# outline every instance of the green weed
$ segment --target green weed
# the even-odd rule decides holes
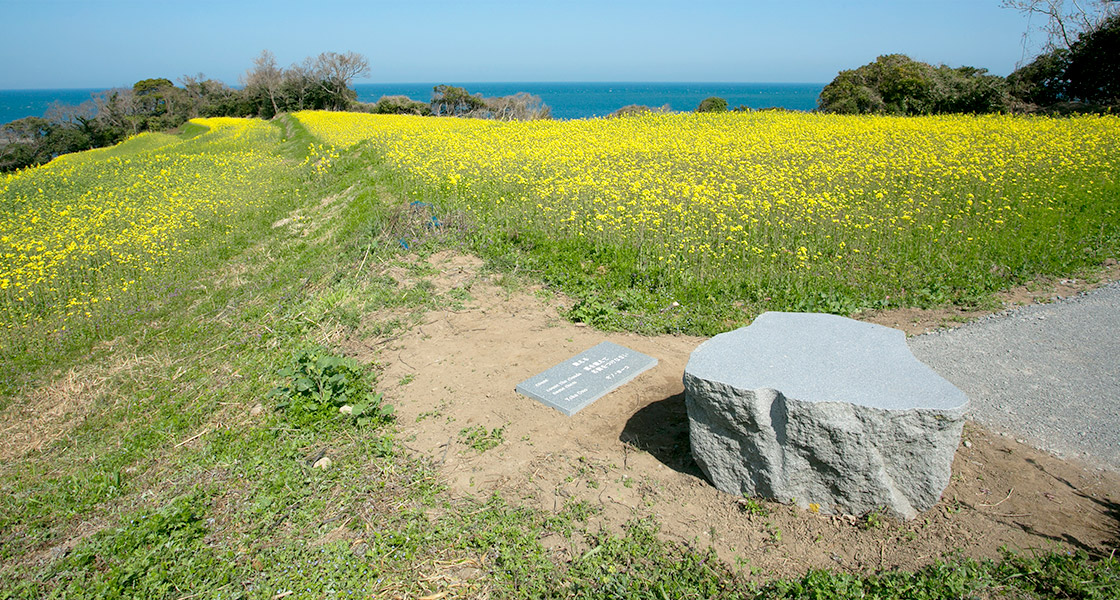
[[[268,395],[277,399],[276,409],[283,411],[292,424],[303,425],[337,417],[340,412],[346,414],[359,426],[384,424],[392,420],[394,410],[392,406],[383,402],[380,393],[374,394],[363,373],[352,359],[326,355],[316,351],[307,350],[300,353],[294,358],[294,365],[281,369],[278,374],[286,380],[287,384],[274,388]]]
[[[879,509],[875,509],[868,512],[860,518],[858,524],[861,529],[869,530],[872,529],[880,529],[886,526],[888,522],[887,517],[883,510]]]
[[[423,579],[436,564],[482,565],[453,588],[463,596],[523,598],[965,598],[980,597],[1113,599],[1120,586],[1120,565],[1115,558],[1075,553],[1004,554],[999,562],[950,558],[918,571],[863,575],[815,570],[802,578],[751,584],[707,550],[664,540],[652,518],[633,521],[615,534],[592,519],[601,510],[595,502],[569,498],[557,514],[518,506],[496,495],[481,500],[451,494],[428,460],[399,450],[389,409],[373,392],[372,369],[341,357],[325,326],[353,327],[366,312],[383,308],[426,309],[436,301],[430,284],[403,287],[367,267],[442,248],[487,247],[494,268],[580,292],[586,314],[600,326],[646,331],[715,329],[743,309],[723,302],[733,292],[747,299],[747,307],[766,305],[766,297],[719,283],[682,292],[667,285],[667,273],[642,270],[625,248],[594,247],[522,233],[496,238],[440,212],[442,228],[429,227],[391,194],[422,194],[404,178],[378,169],[368,150],[339,155],[326,174],[277,173],[278,180],[304,189],[299,196],[247,189],[265,201],[228,238],[203,227],[197,253],[184,255],[179,270],[154,269],[132,313],[118,320],[101,314],[71,338],[20,339],[40,350],[25,356],[6,346],[0,392],[8,403],[72,370],[102,383],[89,393],[85,419],[43,449],[0,463],[0,598],[228,598],[425,597],[447,592],[440,578]],[[459,441],[481,453],[504,442],[504,427],[461,429]],[[318,229],[305,238],[270,225],[299,203]],[[275,150],[294,166],[307,143],[289,142]],[[743,499],[743,512],[764,518],[772,508],[759,500]],[[252,415],[249,410],[268,394],[283,410]],[[542,539],[566,539],[574,554],[543,547]],[[321,453],[333,459],[331,469],[312,469],[307,462]],[[387,327],[395,335],[415,322],[403,317]],[[843,302],[816,289],[814,303]],[[320,208],[317,195],[348,198]],[[197,135],[191,152],[204,152],[207,136]],[[353,424],[364,417],[370,427],[356,435]],[[931,298],[950,291],[928,288],[920,293]],[[644,497],[656,482],[640,479]],[[337,410],[346,404],[354,409],[348,419]],[[586,462],[578,474],[593,483]],[[782,532],[771,527],[770,538],[778,544]],[[598,308],[592,290],[603,289]]]
[[[460,442],[481,453],[496,447],[503,442],[504,427],[495,428],[488,431],[485,427],[477,425],[461,429],[459,433],[459,438]]]
[[[764,517],[769,516],[769,509],[766,502],[762,500],[749,497],[745,497],[739,500],[739,506],[742,511],[755,516]]]

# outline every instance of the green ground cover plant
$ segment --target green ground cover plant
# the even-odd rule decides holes
[[[504,428],[500,427],[489,430],[481,426],[464,427],[459,433],[459,438],[461,442],[478,452],[481,453],[499,446],[503,441]]]
[[[397,331],[418,322],[413,314],[462,300],[441,295],[431,286],[368,273],[361,265],[477,245],[485,225],[429,201],[439,199],[393,170],[369,147],[344,152],[310,151],[313,140],[297,121],[281,117],[262,139],[192,129],[179,137],[143,138],[99,155],[78,155],[88,173],[50,182],[59,197],[78,198],[90,179],[116,177],[103,193],[145,188],[151,151],[168,156],[166,178],[195,177],[195,159],[220,178],[223,156],[243,151],[265,157],[265,186],[232,187],[249,210],[212,222],[194,228],[176,256],[139,275],[126,302],[116,297],[82,317],[7,308],[6,316],[38,315],[5,333],[0,407],[6,416],[41,399],[65,399],[78,419],[55,437],[6,436],[0,468],[0,598],[271,598],[464,596],[622,598],[1111,598],[1120,585],[1120,566],[1114,558],[1074,554],[1007,555],[997,562],[948,557],[916,573],[885,572],[864,577],[816,570],[797,580],[757,582],[699,547],[660,539],[656,521],[638,519],[615,534],[590,525],[593,507],[575,501],[554,512],[520,507],[512,499],[458,497],[448,492],[432,465],[407,451],[384,404],[370,396],[379,368],[347,359],[337,341],[361,325]],[[574,277],[599,285],[597,266],[614,267],[607,252],[586,268],[572,254],[554,255]],[[518,277],[544,277],[543,269],[527,269],[532,249],[516,258],[493,262]],[[578,541],[573,559],[560,560],[541,542],[550,536]],[[21,192],[19,202],[0,194],[4,220],[29,201],[47,201]],[[44,295],[85,288],[102,298],[101,281],[81,280]],[[135,266],[123,260],[102,270],[113,285]],[[474,442],[502,441],[502,429],[478,429]],[[182,203],[206,199],[206,188],[185,187]],[[393,315],[380,323],[362,323],[367,316],[387,309]],[[332,459],[329,468],[312,466],[323,456]],[[349,418],[337,410],[344,404],[356,409]]]
[[[374,392],[372,385],[354,360],[328,354],[321,351],[304,350],[295,357],[293,365],[284,367],[277,374],[285,380],[285,384],[274,388],[267,396],[276,400],[276,409],[283,411],[288,419],[296,424],[307,424],[326,419],[337,418],[339,414],[346,415],[359,426],[383,424],[392,420],[393,406],[383,402],[381,394]]]
[[[306,112],[295,115],[321,140],[362,153],[400,178],[396,189],[447,214],[464,214],[473,226],[472,248],[502,269],[530,273],[578,300],[569,317],[603,328],[712,335],[770,309],[850,314],[862,310],[905,307],[992,306],[994,292],[1044,276],[1063,276],[1092,269],[1120,253],[1120,181],[1120,119],[1110,115],[1067,118],[962,115],[914,118],[760,112],[679,114],[561,122],[433,121],[419,117]]]

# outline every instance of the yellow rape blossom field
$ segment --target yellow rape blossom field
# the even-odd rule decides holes
[[[280,137],[279,128],[258,120],[214,118],[193,120],[194,137],[152,133],[141,134],[115,147],[61,156],[43,166],[5,175],[0,182],[0,319],[0,331],[9,333],[9,341],[50,337],[96,321],[95,314],[127,314],[138,297],[136,288],[154,271],[165,272],[160,285],[167,285],[170,266],[182,271],[184,258],[192,257],[196,244],[209,246],[235,234],[245,214],[271,206],[277,185],[292,167],[275,150]]]
[[[538,335],[543,365],[602,333],[554,326],[554,306],[580,321],[638,332],[727,330],[765,310],[801,309],[848,313],[869,307],[982,302],[994,290],[1043,274],[1074,275],[1120,253],[1120,119],[992,117],[878,118],[761,112],[524,123],[335,113],[284,114],[271,121],[197,118],[176,134],[141,134],[113,148],[76,153],[0,180],[0,598],[567,597],[832,597],[837,595],[955,597],[996,595],[1104,597],[1118,582],[1105,501],[1117,497],[1115,481],[968,425],[970,465],[924,522],[899,523],[877,511],[849,519],[823,518],[792,506],[707,491],[689,463],[685,407],[664,377],[591,419],[549,434],[548,407],[515,416],[501,398],[479,402],[511,364],[472,362],[515,335]],[[681,365],[696,340],[663,338],[647,343]],[[1011,513],[1048,488],[1063,496],[1032,514]],[[542,305],[516,292],[523,283],[544,281]],[[1018,505],[990,510],[1008,487]]]
[[[438,213],[466,215],[476,251],[501,265],[532,272],[576,298],[569,317],[607,327],[713,333],[767,310],[809,310],[848,314],[869,308],[983,304],[994,291],[1044,275],[1068,275],[1088,269],[1120,251],[1120,120],[1113,115],[1066,118],[1000,116],[860,117],[777,112],[654,115],[618,119],[512,122],[303,111],[295,118],[317,138],[301,164],[280,152],[285,128],[257,120],[196,119],[184,135],[142,134],[116,147],[60,157],[47,165],[3,176],[0,189],[0,330],[26,341],[58,336],[97,322],[96,314],[128,314],[141,299],[143,283],[152,271],[182,273],[197,244],[220,248],[252,211],[276,211],[278,197],[300,196],[292,177],[323,175],[339,159],[389,172],[403,195],[432,204]]]
[[[1043,274],[1069,273],[1089,266],[1120,247],[1120,118],[1111,115],[1064,118],[1005,116],[870,117],[763,111],[751,113],[683,114],[569,121],[504,122],[306,111],[295,116],[319,139],[339,147],[360,145],[447,210],[461,210],[536,247],[567,244],[591,262],[604,251],[614,257],[598,269],[628,271],[630,291],[618,292],[607,312],[625,312],[637,288],[659,291],[648,302],[728,300],[755,312],[773,307],[847,313],[872,307],[977,303],[993,290]]]

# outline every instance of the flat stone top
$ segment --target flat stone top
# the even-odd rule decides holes
[[[940,410],[961,410],[969,403],[964,393],[914,357],[907,346],[904,333],[895,329],[829,314],[768,312],[756,318],[749,326],[718,335],[700,345],[691,355],[685,373],[704,380],[723,383],[743,390],[776,389],[788,398],[809,402],[842,402],[889,410],[927,409]]]

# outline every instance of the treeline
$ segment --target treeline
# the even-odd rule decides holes
[[[140,80],[131,87],[100,92],[89,101],[76,106],[55,104],[43,117],[28,117],[0,125],[0,171],[8,171],[44,163],[61,154],[111,145],[139,132],[171,130],[196,117],[230,116],[271,118],[279,112],[304,109],[344,110],[356,101],[356,94],[350,87],[354,79],[369,72],[368,61],[361,54],[326,52],[285,69],[279,68],[271,52],[266,50],[254,61],[254,65],[242,78],[243,88],[236,89],[202,75],[181,77],[178,85],[163,77]]]
[[[327,52],[284,68],[279,66],[273,54],[265,49],[254,61],[252,66],[241,78],[242,88],[235,88],[201,75],[181,77],[178,85],[165,78],[145,79],[128,88],[105,91],[77,106],[55,104],[44,117],[28,117],[0,125],[0,172],[43,164],[62,154],[111,145],[139,132],[173,130],[192,118],[222,116],[272,118],[278,114],[302,110],[344,110],[392,114],[409,114],[515,120],[550,118],[551,112],[539,97],[524,93],[489,99],[455,86],[437,85],[428,104],[402,96],[385,96],[375,103],[360,103],[352,84],[355,79],[369,74],[369,61],[361,54]]]
[[[947,113],[989,113],[1000,112],[1033,113],[1108,112],[1120,109],[1120,15],[1114,15],[1082,33],[1066,47],[1055,47],[1004,78],[973,67],[933,66],[899,54],[880,56],[876,61],[853,70],[843,71],[822,90],[817,109],[824,112],[851,114],[921,115]]]
[[[543,103],[540,97],[523,92],[503,97],[485,97],[477,93],[471,93],[465,88],[447,85],[438,85],[433,88],[431,100],[427,103],[414,100],[406,96],[383,96],[377,103],[369,104],[359,103],[352,108],[360,111],[382,114],[410,114],[428,116],[446,116],[489,119],[506,121],[513,120],[530,120],[551,118],[551,109]]]

